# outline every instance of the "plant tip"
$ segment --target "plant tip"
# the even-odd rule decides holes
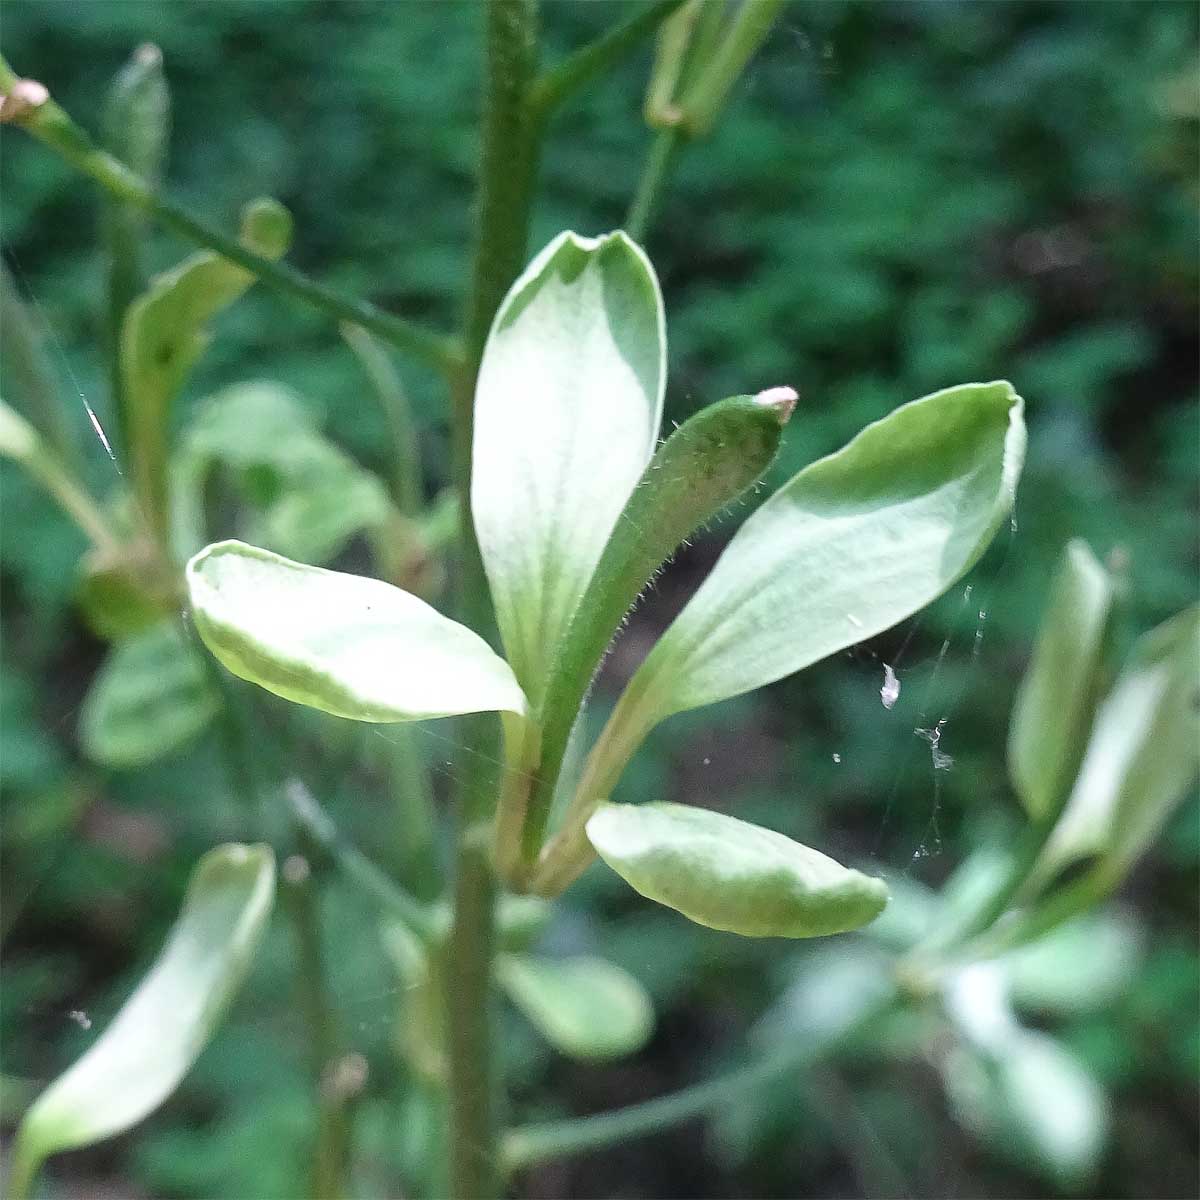
[[[798,393],[792,388],[788,386],[777,386],[760,391],[755,398],[756,402],[763,406],[774,409],[777,414],[781,425],[786,424],[795,408],[798,398]]]
[[[50,99],[48,89],[40,82],[30,79],[20,79],[15,81],[10,91],[0,98],[0,123],[11,123],[16,122],[43,105]]]
[[[161,65],[163,58],[162,52],[158,45],[152,42],[144,42],[135,49],[133,57],[137,64],[144,67],[151,67]]]

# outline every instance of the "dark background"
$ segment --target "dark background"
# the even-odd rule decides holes
[[[1148,628],[1195,597],[1197,563],[1197,11],[1194,3],[831,3],[790,4],[710,137],[686,149],[647,242],[667,299],[672,420],[724,395],[789,382],[802,392],[777,475],[782,478],[903,401],[960,380],[1009,377],[1027,399],[1031,446],[1014,522],[968,581],[920,619],[765,691],[667,723],[633,762],[621,797],[702,801],[765,823],[889,876],[936,884],[987,836],[1006,836],[1018,820],[1002,757],[1008,714],[1058,552],[1070,535],[1130,559],[1131,628]],[[475,163],[481,12],[470,3],[7,2],[0,11],[4,54],[90,127],[109,80],[139,41],[161,45],[175,102],[169,183],[189,207],[228,227],[251,195],[276,195],[297,219],[293,262],[323,280],[436,327],[451,328],[462,303]],[[81,760],[74,729],[79,703],[103,653],[71,607],[79,535],[7,464],[1,476],[5,966],[0,1011],[7,1120],[28,1081],[51,1079],[88,1042],[73,1010],[102,1023],[138,977],[174,915],[190,865],[213,842],[245,835],[215,748],[205,740],[142,773],[100,771]],[[1055,1186],[1026,1157],[976,1140],[953,1120],[936,1074],[920,1056],[867,1047],[800,1080],[793,1078],[704,1123],[529,1175],[521,1187],[540,1196],[1043,1196]],[[287,929],[278,921],[231,1018],[172,1101],[133,1134],[54,1164],[55,1186],[80,1196],[279,1197],[303,1194],[312,1118]],[[520,1118],[594,1110],[662,1093],[737,1055],[751,1026],[814,950],[711,933],[640,900],[598,867],[567,895],[548,944],[603,951],[637,975],[656,997],[659,1031],[643,1054],[611,1068],[578,1067],[554,1056],[515,1018],[504,1025],[513,1101]],[[1196,943],[1198,808],[1192,797],[1120,895],[1143,933],[1139,970],[1113,1003],[1051,1026],[1103,1082],[1113,1103],[1112,1131],[1093,1196],[1194,1196],[1200,1030]],[[96,195],[45,149],[6,129],[2,162],[3,248],[47,333],[66,399],[81,390],[106,421]],[[179,408],[236,379],[269,378],[292,383],[359,462],[385,473],[383,428],[349,353],[326,319],[257,288],[226,315]],[[400,1001],[359,897],[331,880],[324,914],[334,985],[349,1040],[372,1064],[356,1140],[362,1195],[397,1194],[415,1121],[392,1046]],[[563,227],[594,234],[621,224],[650,138],[639,113],[650,47],[566,108],[551,128],[530,252]],[[402,835],[365,751],[335,729],[344,770],[308,763],[343,825],[381,861]],[[710,565],[725,534],[720,529],[680,555],[619,645],[608,670],[616,683]],[[544,61],[552,61],[632,9],[607,2],[544,4]],[[401,361],[418,413],[431,494],[447,468],[447,403],[437,380]],[[432,723],[419,742],[442,783],[453,751],[453,730]],[[118,481],[78,410],[79,437],[98,491]],[[952,768],[934,772],[928,742],[913,734],[940,721]],[[882,661],[896,665],[903,691],[894,711],[879,702]],[[153,264],[165,268],[191,249],[155,233]]]

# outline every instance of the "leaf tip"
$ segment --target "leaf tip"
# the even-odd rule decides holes
[[[789,386],[777,386],[760,391],[755,397],[755,402],[761,406],[772,410],[778,418],[780,425],[786,425],[794,410],[799,397],[795,389]]]

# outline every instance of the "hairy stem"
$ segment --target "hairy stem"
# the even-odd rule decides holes
[[[486,53],[477,228],[470,290],[464,320],[464,358],[451,384],[455,485],[460,499],[459,616],[468,624],[485,633],[492,623],[486,582],[471,517],[470,496],[474,393],[479,364],[494,314],[525,259],[537,141],[527,102],[536,64],[536,0],[489,0],[486,22]],[[444,975],[449,1076],[451,1194],[461,1200],[487,1200],[500,1192],[497,1140],[498,1079],[495,1064],[493,1025],[496,884],[491,855],[498,731],[494,716],[464,719],[455,858],[454,914]]]
[[[144,211],[174,232],[217,253],[254,274],[265,286],[298,299],[336,319],[360,325],[441,372],[451,374],[460,367],[460,353],[454,340],[427,330],[361,300],[343,296],[290,267],[258,255],[229,236],[195,218],[182,207],[160,195],[120,161],[102,149],[51,99],[19,116],[17,122],[76,169],[93,179],[112,197]],[[0,58],[0,92],[8,92],[18,80],[10,66]]]

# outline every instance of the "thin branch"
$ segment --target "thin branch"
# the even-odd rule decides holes
[[[397,917],[425,942],[429,943],[438,936],[439,926],[436,913],[418,901],[392,881],[384,871],[340,836],[332,820],[303,785],[298,780],[290,780],[284,790],[298,824],[320,849],[329,854],[347,877],[372,895],[381,906]]]
[[[527,1126],[510,1131],[503,1143],[503,1162],[509,1173],[550,1160],[595,1149],[662,1130],[707,1113],[732,1102],[746,1092],[803,1067],[837,1047],[903,1002],[895,991],[891,991],[830,1040],[785,1049],[779,1049],[733,1071],[655,1099],[597,1115]]]
[[[665,189],[670,169],[681,141],[681,136],[677,128],[671,127],[659,131],[655,136],[648,151],[642,175],[624,226],[631,237],[639,241],[644,240],[662,194]]]
[[[528,101],[530,113],[535,122],[543,122],[572,95],[615,64],[682,5],[685,0],[658,0],[653,4],[641,6],[636,15],[607,31],[590,43],[571,54],[555,67],[544,72],[531,87]]]
[[[6,119],[21,126],[114,197],[143,210],[171,230],[252,272],[263,284],[283,294],[293,296],[336,319],[360,325],[447,375],[455,373],[462,357],[456,339],[427,330],[364,301],[340,295],[293,268],[257,255],[234,239],[189,214],[184,208],[161,196],[116,158],[99,148],[62,108],[48,97]],[[0,58],[0,91],[11,92],[18,80],[4,60]]]

